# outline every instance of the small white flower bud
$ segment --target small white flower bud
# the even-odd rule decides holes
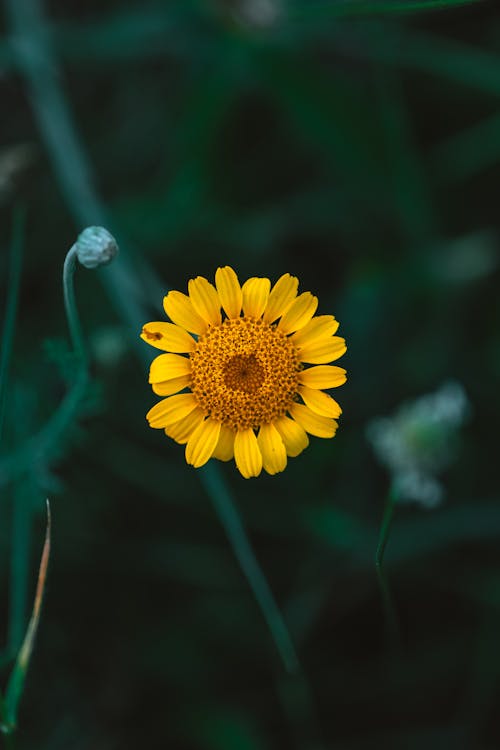
[[[78,259],[82,265],[89,269],[93,269],[109,263],[115,258],[119,251],[116,241],[109,231],[102,227],[94,226],[90,226],[83,230],[78,237],[75,247]]]

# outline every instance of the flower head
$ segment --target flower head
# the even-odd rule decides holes
[[[469,404],[465,391],[459,382],[449,381],[441,386],[436,392],[424,395],[412,402],[402,405],[394,416],[374,419],[368,424],[367,435],[380,462],[389,469],[399,499],[418,502],[425,507],[434,507],[441,502],[445,490],[435,476],[448,467],[456,455],[458,433],[469,412]]]
[[[168,436],[185,446],[186,462],[198,468],[212,458],[228,461],[234,457],[238,469],[245,478],[259,475],[263,467],[270,475],[283,471],[289,457],[298,456],[309,444],[307,433],[324,438],[334,437],[341,408],[331,396],[322,390],[342,385],[346,379],[345,369],[328,365],[346,352],[345,339],[335,336],[339,324],[332,315],[315,316],[318,300],[309,291],[298,295],[298,280],[288,274],[283,275],[272,288],[268,278],[250,278],[241,287],[234,269],[228,266],[216,269],[215,286],[202,276],[189,280],[188,295],[172,290],[164,299],[164,310],[172,322],[152,322],[144,326],[140,338],[164,352],[152,361],[149,380],[155,393],[165,397],[147,413],[150,427],[163,429]]]

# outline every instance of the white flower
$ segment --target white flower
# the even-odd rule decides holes
[[[403,404],[394,416],[374,419],[367,426],[367,436],[380,462],[389,469],[399,499],[419,502],[426,507],[434,507],[439,504],[444,494],[443,488],[435,476],[450,465],[456,454],[458,430],[466,418],[470,409],[467,397],[461,384],[451,380],[434,393],[425,395],[408,404]]]

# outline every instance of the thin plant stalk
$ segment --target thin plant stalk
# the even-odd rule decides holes
[[[268,583],[256,559],[243,525],[230,496],[219,474],[212,465],[206,465],[201,473],[202,480],[211,499],[219,519],[228,537],[235,555],[259,605],[288,673],[295,674],[300,669],[298,660],[292,640]]]
[[[2,343],[0,355],[0,440],[5,416],[9,377],[10,361],[13,345],[18,305],[22,265],[22,256],[26,213],[24,207],[14,209],[10,247],[10,263],[5,314],[1,338]],[[12,585],[11,589],[17,597],[17,606],[13,608],[21,616],[24,606],[24,591],[20,592]],[[15,651],[13,647],[12,630],[12,616],[9,627],[8,647],[5,656],[9,660]],[[12,578],[17,577],[15,572],[20,572],[23,579],[27,565],[27,561],[16,556],[17,561],[23,570],[12,570]],[[14,509],[14,523],[18,530],[21,519]],[[17,623],[22,629],[22,618],[17,618]],[[14,501],[15,508],[19,508],[16,497]],[[12,613],[12,606],[8,612]]]
[[[74,244],[66,255],[63,268],[63,288],[65,309],[72,343],[76,355],[82,366],[87,370],[87,359],[82,330],[77,309],[74,288],[74,275],[78,261],[76,248]]]
[[[25,680],[29,665],[40,618],[50,552],[51,540],[51,517],[49,501],[47,499],[47,518],[45,539],[41,557],[35,598],[32,613],[23,642],[19,651],[7,685],[4,708],[7,729],[12,733],[16,728],[19,703],[22,696]]]
[[[0,440],[2,433],[6,404],[10,359],[12,350],[19,295],[22,264],[22,254],[24,237],[25,219],[26,213],[23,206],[14,210],[11,244],[10,243],[10,269],[7,290],[7,296],[4,322],[1,336],[0,367]]]
[[[15,487],[12,506],[12,529],[10,579],[9,612],[9,618],[7,644],[7,653],[12,656],[16,653],[20,646],[25,628],[27,609],[27,600],[29,577],[29,557],[32,517],[27,485],[28,479],[27,477]]]
[[[276,679],[276,689],[284,712],[292,728],[296,748],[307,748],[311,750],[327,750],[322,734],[319,717],[316,710],[313,692],[304,671],[293,675],[279,675]]]
[[[389,583],[384,565],[384,558],[386,547],[388,542],[397,500],[397,493],[393,485],[391,485],[386,500],[380,529],[378,542],[375,559],[376,572],[381,594],[388,638],[393,645],[399,647],[401,643],[401,636],[399,620],[397,614],[391,589]]]

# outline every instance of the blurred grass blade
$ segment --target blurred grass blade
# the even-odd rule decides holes
[[[76,376],[74,383],[71,389],[65,396],[58,408],[44,426],[31,438],[27,440],[9,455],[0,460],[0,487],[7,484],[24,473],[36,464],[49,464],[53,457],[57,454],[61,440],[64,439],[66,431],[70,429],[77,418],[87,391],[88,377],[85,369],[80,369]]]
[[[292,10],[292,18],[303,17],[307,18],[320,16],[327,17],[343,17],[364,15],[395,14],[415,13],[436,10],[443,10],[455,8],[460,6],[476,4],[485,0],[395,0],[391,1],[383,0],[339,0],[335,3],[331,0],[328,2],[306,3],[306,7]]]
[[[500,115],[496,113],[466,129],[454,134],[443,142],[437,145],[431,153],[432,163],[436,177],[441,183],[445,184],[467,180],[499,163],[500,159]]]
[[[288,630],[265,577],[256,559],[240,518],[219,473],[214,466],[207,465],[201,474],[202,480],[214,504],[215,509],[230,541],[237,559],[260,607],[287,670],[291,675],[299,670],[299,665],[296,653]]]
[[[391,187],[392,197],[390,208],[397,215],[406,242],[410,242],[413,248],[419,248],[437,234],[436,223],[429,188],[416,147],[413,124],[406,105],[403,86],[397,72],[379,64],[374,71],[374,90],[382,136],[382,142],[387,164],[388,181]]]
[[[385,504],[379,535],[379,539],[375,559],[377,577],[381,594],[389,643],[394,647],[399,647],[401,643],[401,639],[399,623],[391,590],[383,563],[386,546],[388,541],[394,515],[395,506],[397,501],[397,494],[393,484],[389,490]]]
[[[308,148],[322,154],[322,159],[332,164],[353,189],[369,192],[368,185],[380,190],[384,183],[381,179],[384,167],[380,144],[380,134],[375,125],[366,93],[353,76],[348,76],[336,70],[327,76],[318,73],[316,69],[286,52],[272,50],[266,53],[261,52],[256,62],[261,85],[267,89],[275,102],[285,114],[295,134],[303,140]]]
[[[140,229],[143,240],[153,242],[172,243],[196,230],[199,221],[205,221],[211,203],[209,170],[216,142],[216,137],[223,125],[224,119],[234,102],[236,89],[233,75],[228,75],[228,70],[238,70],[238,58],[233,52],[234,64],[231,59],[231,50],[224,47],[217,59],[207,71],[190,82],[185,106],[176,133],[172,133],[172,152],[176,155],[172,162],[172,173],[167,180],[163,173],[148,189],[115,201],[112,207],[114,215],[124,231],[133,234],[137,232],[137,217],[140,216]]]
[[[388,63],[422,71],[434,76],[438,76],[489,94],[500,95],[500,57],[495,51],[479,48],[469,44],[432,34],[384,24],[379,30],[379,34],[373,33],[370,37],[369,54]]]
[[[10,249],[10,270],[7,288],[7,296],[4,322],[2,331],[0,359],[0,440],[2,433],[6,403],[10,362],[18,303],[22,263],[22,253],[24,238],[26,213],[24,207],[19,207],[14,210],[12,234]]]
[[[39,623],[50,552],[51,538],[51,515],[49,502],[47,499],[47,520],[45,540],[40,563],[38,579],[33,609],[24,640],[19,652],[7,685],[5,703],[5,709],[7,725],[13,729],[16,727],[17,721],[18,708],[21,697]]]
[[[12,517],[12,532],[10,564],[9,621],[8,625],[7,654],[13,657],[17,653],[22,641],[27,615],[31,526],[32,519],[30,503],[31,477],[27,476],[24,480],[17,484],[14,490]]]
[[[6,707],[4,699],[0,693],[0,733],[5,734],[9,732],[9,729],[7,724]]]

